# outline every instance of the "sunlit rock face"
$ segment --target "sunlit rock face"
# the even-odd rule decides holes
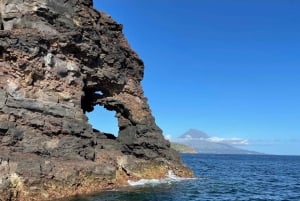
[[[93,9],[92,0],[0,0],[0,200],[45,200],[67,196],[79,193],[86,193],[125,184],[126,178],[161,177],[170,169],[182,176],[192,176],[191,172],[182,164],[177,152],[171,149],[168,141],[164,140],[161,129],[156,125],[140,85],[144,70],[143,62],[129,46],[122,33],[122,25],[118,24],[107,15]],[[85,114],[92,111],[96,104],[104,106],[108,110],[115,111],[119,127],[119,134],[117,138],[110,134],[106,134],[92,128]]]

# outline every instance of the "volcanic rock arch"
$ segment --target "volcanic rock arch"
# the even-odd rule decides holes
[[[163,177],[167,171],[172,170],[179,176],[192,176],[191,171],[183,165],[177,152],[171,149],[169,142],[164,139],[161,130],[156,124],[140,84],[143,78],[144,66],[142,61],[130,47],[122,33],[122,26],[107,15],[93,9],[92,0],[0,0],[0,160],[0,200],[48,200],[78,193],[85,193],[95,191],[112,186],[126,184],[126,179],[151,178]],[[119,134],[117,139],[95,132],[87,120],[85,113],[91,110],[98,104],[117,113]]]

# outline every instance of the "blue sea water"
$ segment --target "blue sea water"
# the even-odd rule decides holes
[[[207,201],[300,201],[300,156],[283,156],[261,155],[216,155],[194,154],[183,154],[182,156],[185,163],[191,167],[195,173],[196,179],[185,180],[174,182],[169,182],[158,184],[151,184],[143,186],[138,186],[104,192],[84,197],[74,198],[68,201]]]

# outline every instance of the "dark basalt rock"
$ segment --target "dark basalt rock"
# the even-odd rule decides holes
[[[182,164],[177,152],[170,148],[170,143],[163,138],[161,129],[157,126],[149,108],[140,83],[143,78],[144,67],[142,61],[130,47],[122,33],[122,26],[114,21],[107,15],[92,8],[92,0],[0,0],[0,200],[44,200],[99,190],[111,186],[119,186],[127,178],[138,178],[151,175],[145,167],[145,163],[154,170],[161,170],[161,174],[170,169],[183,176],[192,176],[191,172]],[[116,112],[119,126],[119,134],[117,138],[93,129],[84,113],[92,111],[97,104]],[[163,176],[158,173],[152,173],[153,177]]]

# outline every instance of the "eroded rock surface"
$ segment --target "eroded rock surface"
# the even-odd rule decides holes
[[[86,193],[125,184],[128,178],[138,179],[144,177],[163,177],[169,169],[181,176],[192,176],[190,170],[183,165],[177,153],[171,149],[168,141],[164,140],[161,129],[156,125],[139,82],[143,79],[144,66],[142,61],[129,46],[122,33],[122,26],[114,21],[108,16],[93,9],[92,0],[0,0],[0,200],[48,200],[81,193]],[[97,104],[116,112],[119,128],[118,138],[93,129],[84,113],[92,111]]]

